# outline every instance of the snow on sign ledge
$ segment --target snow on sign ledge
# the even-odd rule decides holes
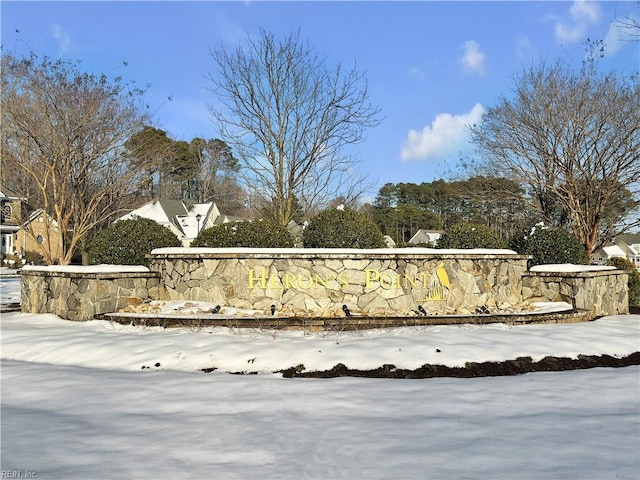
[[[249,253],[258,254],[271,254],[284,255],[288,254],[295,255],[305,254],[316,255],[322,254],[327,256],[348,254],[371,255],[414,255],[517,255],[516,251],[505,249],[440,249],[413,247],[409,248],[390,248],[368,249],[342,248],[257,248],[237,247],[221,248],[199,247],[165,247],[152,250],[151,255],[170,255],[185,254],[189,255],[208,254],[245,254]]]
[[[141,265],[110,265],[103,264],[99,265],[92,265],[88,266],[74,265],[61,265],[39,266],[26,265],[21,269],[24,271],[32,271],[58,273],[90,274],[109,273],[146,273],[150,272],[149,268]]]
[[[539,265],[531,267],[530,272],[559,273],[573,273],[588,272],[608,270],[616,270],[616,267],[612,266],[596,265],[586,265],[564,264],[548,264],[544,265]]]

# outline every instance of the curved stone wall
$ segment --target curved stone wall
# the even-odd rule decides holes
[[[627,273],[620,270],[606,270],[602,267],[556,265],[538,266],[526,272],[527,258],[507,250],[461,250],[407,249],[351,250],[289,249],[155,249],[151,255],[151,267],[110,265],[90,266],[28,266],[22,269],[21,311],[33,313],[52,313],[69,320],[87,320],[125,308],[156,300],[193,300],[250,310],[249,316],[270,316],[273,305],[279,318],[314,317],[319,319],[343,317],[349,313],[377,318],[422,314],[463,316],[487,312],[480,307],[486,307],[493,316],[526,310],[531,301],[568,302],[590,319],[603,315],[628,313]]]
[[[279,315],[335,316],[343,313],[343,305],[351,312],[374,316],[404,315],[422,308],[428,314],[468,314],[485,305],[494,311],[508,308],[522,302],[522,276],[527,270],[527,257],[508,250],[445,250],[418,248],[361,250],[354,249],[255,249],[164,248],[152,251],[150,269],[160,275],[165,299],[204,301],[226,306],[262,311],[269,316],[273,305]]]

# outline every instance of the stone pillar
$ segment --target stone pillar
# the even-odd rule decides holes
[[[48,267],[26,266],[21,270],[21,308],[24,313],[52,313],[68,320],[83,321],[93,319],[96,315],[114,312],[129,305],[135,305],[159,297],[160,281],[157,274],[142,266],[101,266],[96,267],[68,266],[52,266]]]
[[[523,300],[530,302],[566,302],[572,305],[575,309],[590,312],[590,318],[596,318],[602,316],[628,314],[629,310],[628,301],[628,274],[623,270],[594,268],[590,271],[588,266],[574,266],[573,271],[557,271],[567,266],[556,266],[551,265],[536,267],[523,275]]]

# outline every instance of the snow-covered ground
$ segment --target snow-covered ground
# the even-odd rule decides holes
[[[350,378],[320,379],[287,379],[271,372],[301,364],[308,370],[327,369],[340,362],[351,368],[368,369],[387,363],[402,368],[416,368],[428,362],[458,367],[468,361],[503,360],[530,355],[535,361],[547,355],[605,354],[624,356],[640,350],[640,315],[613,316],[582,324],[510,326],[505,325],[412,327],[362,332],[314,333],[224,329],[169,329],[123,326],[101,321],[78,323],[65,321],[53,315],[6,313],[0,319],[2,356],[1,463],[4,478],[15,473],[39,478],[90,479],[132,478],[259,479],[281,478],[578,479],[640,479],[640,366],[489,378],[404,380]],[[0,304],[19,300],[19,280],[0,276]],[[225,372],[259,372],[255,375],[231,375]],[[199,369],[216,367],[212,374]]]

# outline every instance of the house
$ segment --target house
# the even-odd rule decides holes
[[[383,239],[387,248],[394,248],[396,247],[396,243],[389,235],[385,235],[384,234]]]
[[[626,258],[628,260],[636,266],[636,268],[640,269],[640,232],[633,234],[623,234],[618,236],[608,245],[601,248],[594,253],[592,259],[593,263],[603,265],[607,263],[609,259],[616,257]]]
[[[1,248],[0,252],[3,257],[10,255],[15,255],[17,249],[14,235],[20,230],[22,223],[23,211],[23,205],[26,205],[26,198],[21,197],[3,186],[0,191],[0,226]]]
[[[231,216],[224,214],[220,213],[216,219],[214,221],[214,225],[219,225],[224,223],[237,222],[245,221],[250,220],[244,217],[235,216]]]
[[[0,221],[1,253],[3,257],[16,257],[16,259],[24,259],[29,252],[47,258],[52,261],[57,259],[62,255],[61,246],[58,242],[58,224],[42,209],[35,209],[28,204],[26,198],[20,196],[3,186],[0,190],[0,206],[1,216]]]
[[[294,247],[303,247],[303,234],[304,230],[308,224],[305,222],[302,224],[298,224],[296,221],[292,220],[287,224],[287,230],[292,234],[294,241]]]
[[[435,246],[438,240],[441,236],[443,232],[430,230],[420,229],[416,233],[408,242],[409,244],[416,245],[426,245]]]
[[[201,230],[223,223],[243,220],[239,218],[222,215],[215,203],[188,203],[184,201],[165,199],[151,201],[117,219],[124,220],[139,217],[150,219],[170,229],[181,241],[184,247],[188,247],[197,236]]]

